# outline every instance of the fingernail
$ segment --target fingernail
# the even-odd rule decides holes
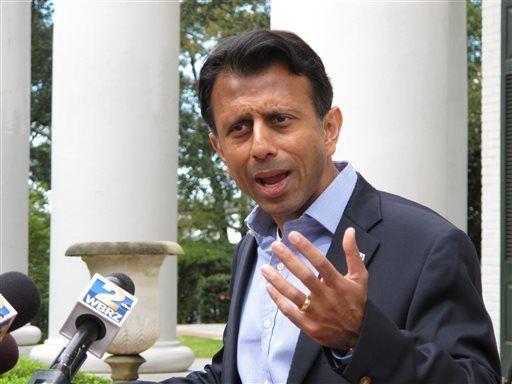
[[[290,241],[291,242],[297,244],[300,242],[300,237],[297,232],[293,231],[289,234],[288,238]]]
[[[261,271],[263,275],[267,275],[269,274],[269,270],[270,266],[267,264],[266,264],[261,267]]]

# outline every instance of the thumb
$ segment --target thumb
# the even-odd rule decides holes
[[[354,280],[358,280],[364,276],[366,276],[366,268],[361,258],[359,250],[356,241],[355,232],[354,228],[350,227],[345,231],[343,239],[343,249],[345,253],[348,270],[347,278]]]

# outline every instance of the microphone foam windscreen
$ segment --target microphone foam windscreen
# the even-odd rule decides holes
[[[11,332],[23,326],[31,321],[38,313],[41,303],[41,297],[39,291],[31,279],[22,273],[18,272],[8,272],[0,275],[0,292],[18,313],[8,331]]]
[[[118,272],[113,272],[106,276],[106,278],[116,285],[133,295],[134,295],[135,291],[135,287],[133,282],[131,278],[125,274]]]
[[[18,360],[19,356],[19,350],[16,342],[10,334],[6,334],[0,342],[0,375],[12,369],[16,364]]]

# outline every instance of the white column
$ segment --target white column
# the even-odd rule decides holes
[[[16,271],[28,274],[28,203],[29,199],[28,186],[29,159],[30,109],[30,87],[31,77],[30,73],[31,21],[31,1],[2,2],[0,3],[1,33],[1,138],[0,142],[1,166],[0,177],[1,181],[0,198],[0,273]],[[29,325],[17,330],[15,336],[24,353],[41,338],[41,333],[38,328]]]
[[[464,2],[397,2],[367,1],[321,2],[273,0],[271,6],[271,24],[273,29],[284,29],[296,32],[315,49],[323,60],[334,87],[334,104],[340,106],[344,116],[344,123],[335,159],[349,159],[361,174],[379,189],[399,194],[428,206],[440,213],[462,229],[466,229],[467,185],[467,109],[466,60],[466,22]]]
[[[1,242],[0,273],[11,271],[28,272],[28,199],[29,147],[30,119],[30,12],[31,8],[30,1],[24,2],[0,2],[1,32],[1,208]]]
[[[485,304],[493,322],[495,334],[498,340],[497,345],[500,346],[500,332],[501,280],[501,221],[503,212],[501,210],[501,81],[501,1],[495,2],[485,1],[482,5],[482,208],[482,244],[481,248],[482,256],[481,262],[482,268],[482,287]]]
[[[78,242],[176,240],[177,213],[178,73],[179,38],[179,3],[172,1],[146,2],[114,2],[110,1],[76,2],[56,0],[54,17],[53,86],[52,208],[49,340],[31,356],[47,361],[54,357],[55,350],[63,343],[58,333],[74,302],[89,279],[87,268],[80,260],[63,256],[65,251],[71,244]],[[176,261],[174,257],[166,261],[161,272],[161,343],[144,355],[149,362],[140,369],[143,373],[147,366],[153,371],[185,370],[193,359],[192,352],[175,341],[176,313]],[[107,365],[90,356],[84,370],[108,370]]]

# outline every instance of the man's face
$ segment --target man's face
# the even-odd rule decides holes
[[[247,194],[279,223],[299,217],[330,183],[337,173],[330,158],[334,152],[341,125],[341,114],[338,108],[332,108],[320,122],[312,100],[312,90],[308,77],[294,75],[285,66],[276,64],[257,74],[240,77],[227,71],[219,75],[213,88],[211,99],[212,112],[218,135],[210,134],[212,144],[227,166],[228,171],[242,191]]]

